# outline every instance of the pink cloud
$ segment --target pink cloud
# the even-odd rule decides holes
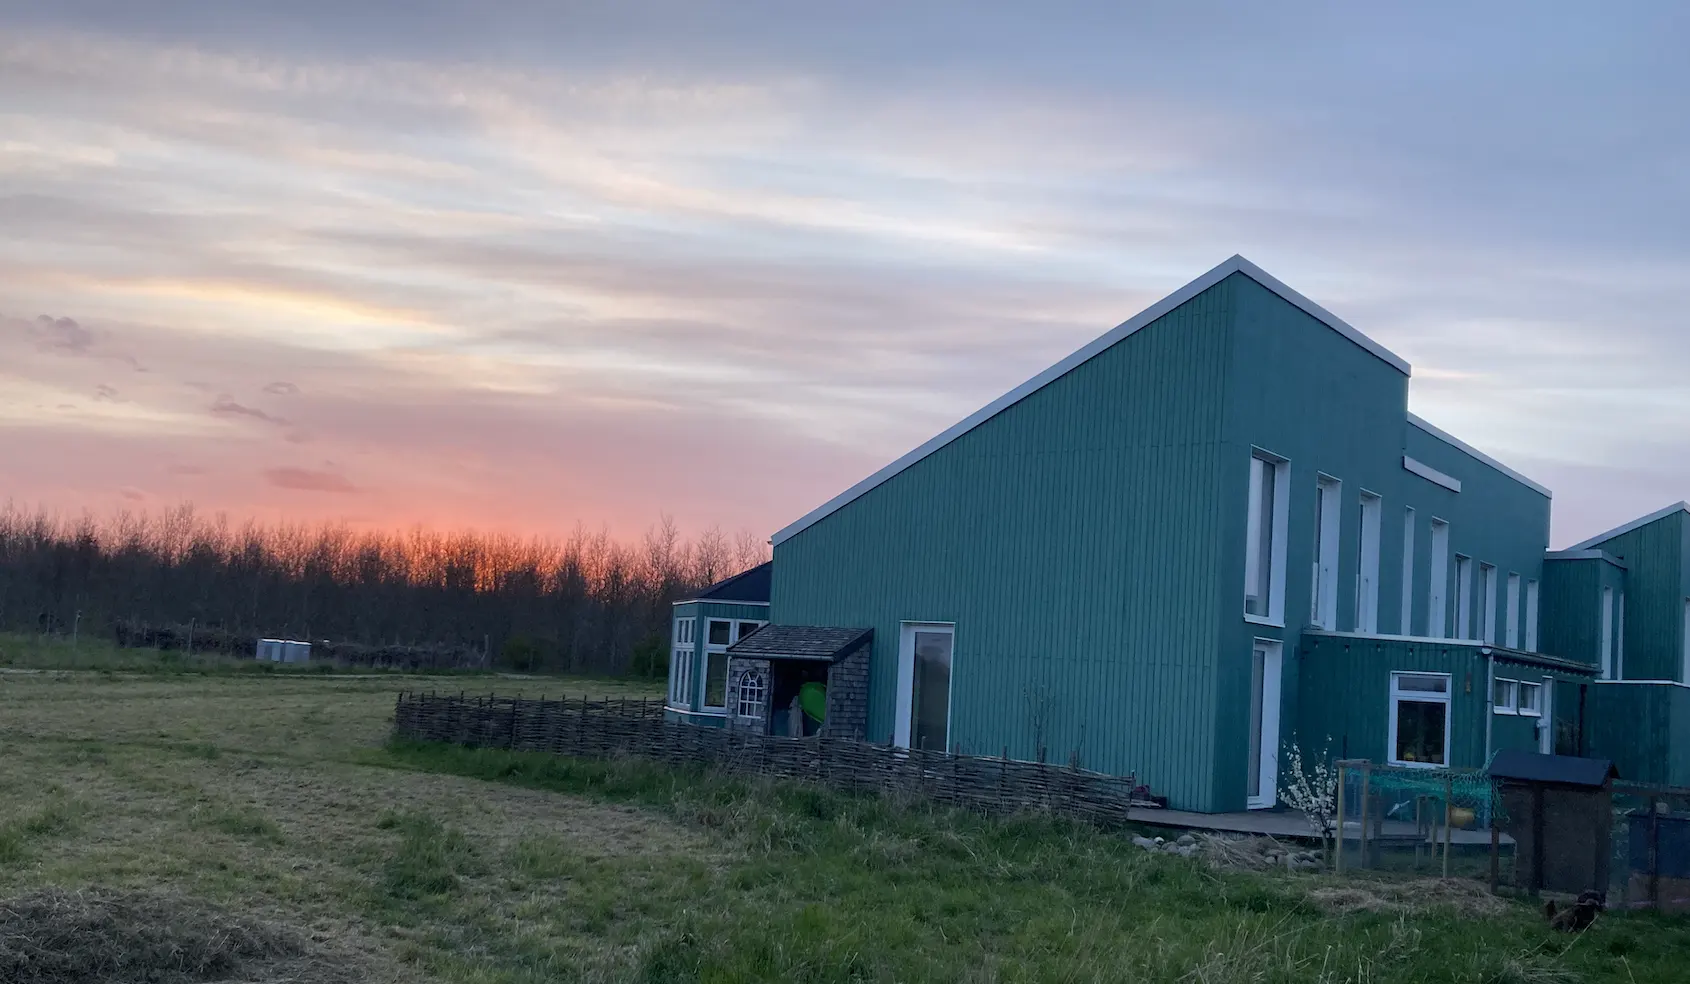
[[[292,467],[266,469],[264,475],[267,482],[275,487],[292,490],[331,493],[353,493],[358,489],[343,476],[333,472]]]

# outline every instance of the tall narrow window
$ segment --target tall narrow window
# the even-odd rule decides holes
[[[1378,618],[1380,549],[1381,499],[1375,493],[1361,492],[1359,502],[1359,524],[1355,627],[1356,632],[1378,633]]]
[[[1484,643],[1493,645],[1496,641],[1496,568],[1492,565],[1481,563],[1479,567],[1479,599],[1478,620],[1479,630],[1476,634]]]
[[[1287,493],[1289,481],[1289,464],[1284,460],[1256,450],[1251,459],[1245,554],[1245,615],[1254,619],[1278,624],[1283,620],[1284,593],[1285,533],[1288,512]]]
[[[1458,554],[1455,559],[1456,581],[1455,591],[1456,625],[1454,637],[1458,639],[1475,639],[1476,635],[1473,630],[1472,613],[1473,579],[1473,563],[1470,557]]]
[[[1414,507],[1406,507],[1404,514],[1404,526],[1402,560],[1401,597],[1401,609],[1399,631],[1400,635],[1412,635],[1414,554],[1415,550],[1415,525],[1416,515]]]
[[[1602,591],[1601,634],[1599,642],[1599,664],[1602,678],[1607,679],[1612,677],[1614,611],[1614,590],[1606,586]]]
[[[1434,518],[1431,522],[1427,627],[1426,636],[1434,638],[1448,638],[1448,608],[1446,595],[1449,573],[1449,523]]]
[[[1614,675],[1616,679],[1624,679],[1625,633],[1625,595],[1622,591],[1617,598],[1614,646],[1615,646]]]
[[[1539,598],[1538,583],[1535,579],[1526,582],[1525,603],[1524,650],[1536,653],[1538,645],[1538,606]]]
[[[1507,578],[1505,612],[1504,644],[1510,648],[1519,648],[1519,635],[1521,588],[1521,576],[1516,573],[1510,573]]]
[[[1432,768],[1449,765],[1450,718],[1449,711],[1451,676],[1444,674],[1412,673],[1391,673],[1391,680],[1388,760],[1391,765]]]
[[[1316,536],[1311,578],[1311,625],[1327,629],[1336,629],[1338,547],[1340,530],[1341,482],[1325,475],[1317,479],[1316,498]]]
[[[728,620],[708,620],[704,661],[703,694],[703,709],[714,711],[727,711],[727,673],[729,658],[726,650],[733,640],[733,623]]]
[[[1686,598],[1684,605],[1683,650],[1681,661],[1681,683],[1690,684],[1690,598]]]
[[[669,678],[669,695],[671,704],[680,707],[690,707],[692,698],[691,689],[695,618],[681,618],[675,620],[672,636],[671,658]]]

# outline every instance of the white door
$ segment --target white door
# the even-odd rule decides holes
[[[1544,677],[1541,698],[1541,708],[1542,715],[1539,719],[1539,751],[1543,754],[1554,754],[1554,678]]]
[[[1280,643],[1269,640],[1255,640],[1253,647],[1251,665],[1250,710],[1250,742],[1247,787],[1247,806],[1252,809],[1270,808],[1277,803],[1277,757],[1279,746],[1279,713],[1280,709],[1282,648]]]
[[[896,720],[893,742],[897,747],[944,751],[949,747],[950,683],[955,628],[951,623],[903,623],[900,642]]]

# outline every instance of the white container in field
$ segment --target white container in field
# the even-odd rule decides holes
[[[311,645],[306,642],[276,639],[260,639],[257,644],[256,660],[286,663],[304,663],[309,661]]]

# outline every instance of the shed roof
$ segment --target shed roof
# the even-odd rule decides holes
[[[1607,541],[1677,513],[1682,512],[1690,512],[1690,502],[1681,501],[1573,545],[1568,551],[1577,551],[1595,547]]]
[[[1094,340],[774,534],[771,542],[777,545],[814,524],[1028,396],[1051,383],[1235,273],[1245,275],[1408,377],[1412,372],[1408,362],[1243,257],[1235,255]]]
[[[832,661],[853,652],[872,637],[873,629],[770,624],[763,627],[731,646],[727,651],[731,655],[759,658],[790,658]]]
[[[1547,755],[1519,749],[1502,749],[1494,755],[1489,771],[1492,778],[1586,788],[1601,788],[1612,778],[1617,778],[1618,772],[1611,760],[1558,755]]]
[[[675,603],[684,604],[696,601],[709,601],[754,604],[769,604],[772,562],[766,562],[721,581],[705,589],[692,598]]]

